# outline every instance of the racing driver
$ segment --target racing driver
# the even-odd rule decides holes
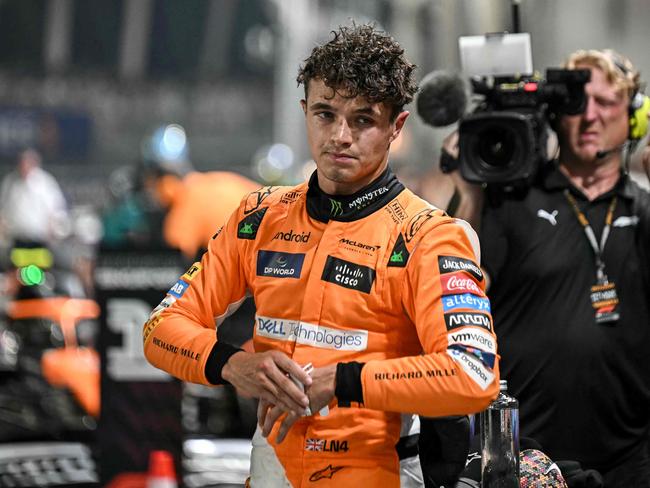
[[[298,83],[304,85],[305,98],[302,102],[310,150],[318,168],[307,182],[295,187],[267,187],[249,194],[211,241],[207,252],[175,283],[143,328],[145,355],[152,364],[185,381],[209,385],[231,384],[242,394],[259,398],[258,429],[253,439],[250,486],[256,487],[365,486],[400,487],[397,447],[403,413],[434,417],[469,414],[483,410],[498,393],[499,377],[495,336],[479,260],[479,243],[473,230],[463,221],[452,219],[404,187],[388,166],[389,148],[399,135],[410,112],[404,110],[418,88],[413,78],[414,65],[405,59],[403,50],[391,37],[369,25],[354,25],[336,30],[328,42],[314,48],[299,70]],[[216,329],[250,293],[256,305],[252,354],[217,340]]]

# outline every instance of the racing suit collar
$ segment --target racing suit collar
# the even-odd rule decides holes
[[[365,187],[352,195],[329,195],[322,191],[318,185],[316,170],[311,176],[308,184],[307,201],[307,210],[310,217],[322,222],[332,220],[344,222],[351,222],[365,217],[382,208],[404,190],[404,186],[388,166],[385,171],[375,180]]]

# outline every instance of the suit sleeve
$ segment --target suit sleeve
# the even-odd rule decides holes
[[[148,361],[153,365],[184,381],[205,384],[221,383],[221,369],[229,357],[239,349],[224,343],[218,343],[216,329],[223,319],[235,311],[246,297],[247,285],[238,249],[237,234],[238,213],[235,212],[220,232],[209,242],[208,249],[200,261],[196,263],[175,283],[145,324],[143,330],[144,352]]]
[[[468,414],[483,410],[498,393],[499,385],[498,359],[489,301],[484,292],[485,280],[479,267],[480,255],[478,238],[467,222],[445,218],[441,222],[429,229],[418,242],[408,262],[402,301],[407,314],[415,324],[423,349],[423,355],[386,360],[368,361],[360,372],[365,407],[387,411],[409,412],[427,416],[440,416]]]

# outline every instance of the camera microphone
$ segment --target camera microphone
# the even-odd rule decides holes
[[[435,70],[424,77],[420,84],[420,88],[417,98],[416,105],[417,113],[425,123],[434,127],[443,127],[457,122],[465,113],[467,98],[465,81],[460,75],[443,70]]]
[[[609,149],[602,150],[598,150],[595,155],[596,159],[602,159],[615,152],[617,152],[623,149],[628,145],[627,141],[622,144],[613,147]]]

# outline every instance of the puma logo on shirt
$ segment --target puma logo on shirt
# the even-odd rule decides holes
[[[537,216],[544,219],[549,221],[553,226],[557,225],[557,222],[556,217],[558,214],[558,210],[554,210],[550,213],[543,209],[539,209],[537,212]]]

